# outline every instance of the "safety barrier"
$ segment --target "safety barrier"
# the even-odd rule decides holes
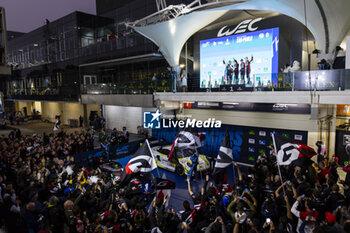
[[[97,157],[101,157],[104,153],[105,152],[105,156],[110,160],[120,159],[130,155],[134,154],[140,146],[141,145],[139,144],[144,142],[144,140],[139,140],[128,143],[117,145],[111,145],[108,147],[108,151],[105,151],[105,149],[101,148],[102,149],[97,149],[84,152],[74,155],[74,159],[76,166],[87,166],[92,162],[92,158]]]

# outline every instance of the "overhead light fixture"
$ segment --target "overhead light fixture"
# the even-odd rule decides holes
[[[198,106],[219,106],[219,103],[215,102],[198,102]]]

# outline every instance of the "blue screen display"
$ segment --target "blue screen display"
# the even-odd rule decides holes
[[[278,72],[278,55],[279,33],[279,28],[268,29],[241,34],[204,40],[200,41],[200,88],[207,88],[209,87],[216,88],[223,84],[245,84],[249,86],[267,86],[273,83],[272,77]],[[235,59],[237,63],[235,67]]]

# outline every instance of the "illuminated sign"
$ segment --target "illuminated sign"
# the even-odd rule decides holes
[[[237,27],[232,30],[226,28],[228,27],[227,25],[221,28],[218,33],[217,36],[218,37],[228,36],[230,35],[242,33],[246,32],[247,30],[250,31],[255,31],[259,28],[258,27],[254,27],[254,24],[262,20],[262,18],[257,18],[255,19],[248,19],[243,21],[236,26]]]
[[[337,105],[337,115],[340,116],[350,116],[350,105]]]

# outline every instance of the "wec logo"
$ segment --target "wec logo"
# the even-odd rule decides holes
[[[221,28],[218,33],[217,36],[218,37],[228,36],[230,35],[242,33],[246,32],[247,30],[250,31],[255,31],[259,28],[258,27],[254,27],[254,24],[262,20],[262,18],[257,18],[255,19],[249,19],[245,20],[240,23],[232,30],[227,29],[228,26],[227,25]]]

